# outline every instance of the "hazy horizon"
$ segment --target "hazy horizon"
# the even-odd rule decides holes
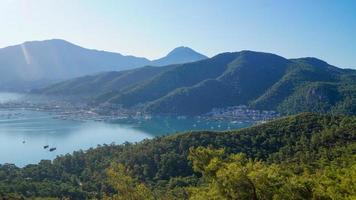
[[[130,1],[126,0],[116,1],[109,0],[104,3],[100,1],[82,1],[8,0],[1,3],[0,12],[2,25],[0,29],[3,37],[0,43],[1,48],[33,40],[62,39],[83,47],[120,53],[126,55],[132,55],[154,59],[160,58],[174,48],[180,46],[187,46],[201,53],[210,57],[222,52],[231,52],[243,50],[249,50],[274,53],[288,58],[309,57],[317,57],[333,65],[344,68],[356,68],[356,58],[354,54],[356,50],[356,20],[356,2],[344,1],[277,1],[201,1],[165,1],[161,0],[151,1]]]
[[[72,44],[77,45],[83,48],[91,50],[102,51],[113,53],[118,53],[124,56],[133,56],[139,58],[145,58],[149,60],[150,61],[154,61],[158,59],[162,58],[166,56],[175,49],[178,48],[183,47],[187,47],[197,52],[198,53],[202,53],[191,47],[187,46],[180,45],[182,46],[173,47],[172,49],[161,55],[161,57],[155,58],[153,59],[139,55],[128,54],[124,54],[120,52],[110,51],[103,49],[97,49],[85,46],[81,46],[72,41],[65,40],[60,38],[51,38],[53,39],[35,40],[29,41],[25,41],[21,43],[8,46],[4,47],[0,47],[0,49],[9,47],[14,46],[21,45],[27,42],[41,42],[53,40],[62,40],[68,42]],[[250,51],[268,53],[272,53],[274,52],[270,52],[256,51],[252,49],[238,49],[240,50],[232,51],[218,52],[218,53],[211,56],[208,56],[208,58],[210,58],[222,53],[233,52]],[[293,59],[304,58],[308,58],[306,57],[321,59],[319,58],[314,56],[296,57],[286,57],[283,55],[277,54],[275,55],[281,56],[287,59]],[[335,66],[340,68],[349,69],[356,69],[356,67],[340,66],[334,65]],[[332,63],[329,63],[328,60],[326,60],[320,59],[322,60],[332,65]]]

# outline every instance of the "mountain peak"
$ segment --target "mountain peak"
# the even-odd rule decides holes
[[[27,41],[19,45],[22,45],[26,47],[27,48],[46,49],[50,48],[61,49],[66,48],[85,49],[85,48],[70,42],[62,39],[49,39],[45,40],[41,40]]]
[[[192,49],[188,47],[184,46],[180,46],[175,48],[166,55],[165,57],[155,60],[152,61],[153,65],[158,66],[168,65],[173,64],[179,64],[184,63],[197,61],[205,59],[209,58],[208,57],[199,53]]]
[[[320,66],[323,65],[329,65],[326,61],[313,57],[306,57],[302,58],[299,58],[299,59],[309,63],[312,64]]]
[[[322,69],[324,68],[325,69],[327,68],[331,70],[335,70],[339,71],[340,69],[332,65],[331,65],[325,61],[314,57],[302,57],[304,58],[291,59],[291,60],[304,63],[317,68]]]
[[[207,57],[203,55],[188,47],[184,46],[180,46],[175,48],[166,55],[168,56],[176,56],[191,55],[195,55],[207,58]]]
[[[29,44],[44,43],[59,44],[70,44],[74,45],[73,44],[65,40],[61,39],[49,39],[45,40],[39,40],[27,41],[22,44]]]

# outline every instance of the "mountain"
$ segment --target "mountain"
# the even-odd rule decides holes
[[[170,66],[161,67],[147,66],[131,70],[117,71],[104,72],[97,74],[93,75],[89,75],[60,82],[38,90],[33,90],[33,92],[40,93],[48,95],[52,95],[75,96],[90,97],[103,95],[102,97],[111,95],[129,88],[146,81],[153,77],[176,66],[174,65],[168,65]]]
[[[215,107],[223,107],[244,104],[248,104],[249,101],[258,97],[268,88],[272,86],[275,82],[281,78],[287,69],[290,61],[279,56],[267,53],[263,53],[246,51],[235,53],[224,53],[210,59],[209,62],[216,60],[223,61],[217,65],[213,65],[211,69],[204,68],[205,73],[208,71],[214,72],[213,76],[204,76],[200,78],[198,76],[190,75],[198,79],[194,82],[190,83],[182,79],[182,82],[189,84],[183,85],[174,85],[170,91],[155,99],[147,103],[147,110],[154,113],[177,113],[187,115],[196,114],[200,114],[208,112]],[[122,103],[127,95],[124,95],[112,100]],[[145,90],[149,90],[150,85],[146,83]],[[188,69],[193,66],[184,66]],[[217,69],[222,70],[215,73]],[[186,74],[191,73],[186,71]],[[206,101],[202,102],[203,98]]]
[[[8,47],[0,49],[0,76],[2,88],[6,87],[11,83],[19,81],[24,81],[29,82],[43,80],[59,80],[95,73],[101,71],[121,70],[144,65],[150,62],[147,59],[130,56],[124,56],[120,54],[96,50],[86,49],[62,40],[55,39],[53,40],[26,42],[22,44]]]
[[[97,91],[93,90],[91,97],[96,99],[98,103],[103,102],[108,102],[122,105],[129,108],[139,106],[147,112],[157,114],[199,115],[209,112],[212,108],[239,105],[243,104],[255,109],[266,110],[276,110],[284,114],[292,114],[307,111],[324,113],[331,112],[335,113],[356,114],[356,70],[338,68],[316,58],[309,58],[287,59],[275,54],[249,51],[231,53],[223,53],[211,58],[194,62],[161,67],[157,73],[150,73],[143,81],[131,82],[128,88],[126,84],[110,82],[102,83],[100,85],[110,85],[111,91],[109,92],[101,87]],[[75,87],[87,85],[81,81],[77,84],[65,87],[68,81],[40,90],[41,94],[68,94]],[[98,76],[94,76],[88,81],[93,83],[97,80]],[[151,71],[152,69],[142,68],[135,71],[146,70]],[[79,79],[69,81],[74,83]]]
[[[141,67],[146,65],[159,66],[163,64],[170,64],[181,63],[187,61],[195,61],[199,59],[207,58],[188,48],[179,48],[173,51],[167,56],[155,61],[151,61],[145,58],[130,56],[126,56],[116,53],[96,50],[84,48],[60,39],[55,39],[51,40],[26,42],[19,45],[11,46],[0,49],[0,89],[26,89],[33,88],[44,83],[52,83],[56,81],[107,71],[118,71],[132,69],[137,67]]]
[[[183,63],[192,62],[200,60],[207,59],[208,57],[199,53],[188,47],[185,47],[181,46],[183,47],[178,47],[174,49],[170,52],[164,57],[156,60],[151,61],[151,65],[157,66],[161,66],[173,64],[179,64]]]
[[[46,160],[20,168],[10,164],[0,165],[0,195],[3,199],[36,199],[35,197],[63,199],[101,199],[110,197],[119,191],[112,189],[119,187],[121,195],[135,194],[139,191],[143,192],[144,198],[117,198],[121,199],[145,199],[153,193],[158,197],[148,199],[192,199],[190,195],[196,191],[207,192],[207,195],[196,199],[205,199],[211,195],[239,194],[249,188],[251,184],[256,185],[256,193],[266,195],[270,194],[276,198],[261,198],[264,199],[353,199],[355,188],[354,180],[355,166],[356,116],[319,115],[308,113],[304,113],[299,115],[287,117],[248,128],[224,132],[203,131],[182,133],[149,139],[133,144],[127,143],[120,145],[103,145],[83,151],[77,151],[73,153],[59,156],[54,161]],[[211,187],[205,182],[219,177],[221,181],[215,183],[230,183]],[[242,169],[235,158],[244,158],[249,161]],[[252,167],[252,173],[248,173],[244,176],[237,176],[242,172],[249,172]],[[225,197],[208,199],[237,199]],[[5,195],[18,195],[17,198],[11,198]],[[247,183],[244,178],[253,176]],[[233,165],[227,165],[228,160],[233,161]],[[136,180],[141,184],[135,189]],[[207,188],[203,189],[193,188],[198,186]],[[213,176],[207,180],[206,175]],[[216,173],[220,167],[224,169]],[[110,178],[118,181],[113,183]],[[214,178],[214,173],[220,176]],[[150,192],[145,186],[154,191]],[[119,171],[123,166],[125,170]],[[114,164],[121,164],[121,167]],[[203,172],[204,168],[208,173]]]

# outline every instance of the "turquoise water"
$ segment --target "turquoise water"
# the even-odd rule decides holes
[[[144,120],[127,120],[115,121],[110,123],[102,122],[88,121],[84,122],[78,121],[57,119],[50,113],[20,109],[0,109],[0,164],[7,163],[13,163],[19,166],[36,163],[43,159],[53,159],[58,155],[70,153],[76,150],[85,149],[96,146],[100,144],[109,144],[113,143],[120,144],[124,142],[136,142],[159,135],[165,135],[183,131],[196,130],[218,130],[235,129],[248,126],[250,124],[242,123],[235,123],[209,122],[191,118],[181,119],[165,117],[155,118]],[[21,94],[0,93],[0,103],[21,98]],[[46,144],[57,149],[51,152],[43,148]]]

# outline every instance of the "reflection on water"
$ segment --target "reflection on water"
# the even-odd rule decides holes
[[[146,120],[127,120],[115,121],[110,123],[89,121],[85,122],[78,121],[57,119],[49,113],[19,109],[0,109],[0,164],[5,163],[13,163],[19,166],[23,166],[32,163],[36,163],[43,159],[53,159],[58,155],[70,153],[76,150],[85,149],[96,146],[100,144],[109,144],[113,143],[120,144],[126,142],[136,142],[159,135],[171,134],[177,132],[193,130],[218,130],[235,129],[248,126],[250,124],[242,123],[234,124],[227,122],[209,122],[192,118],[187,118],[181,119],[165,117],[157,117]],[[22,97],[20,94],[0,93],[0,103],[15,100]],[[54,151],[50,152],[48,149],[53,147],[58,148]],[[43,148],[49,144],[49,148]]]

